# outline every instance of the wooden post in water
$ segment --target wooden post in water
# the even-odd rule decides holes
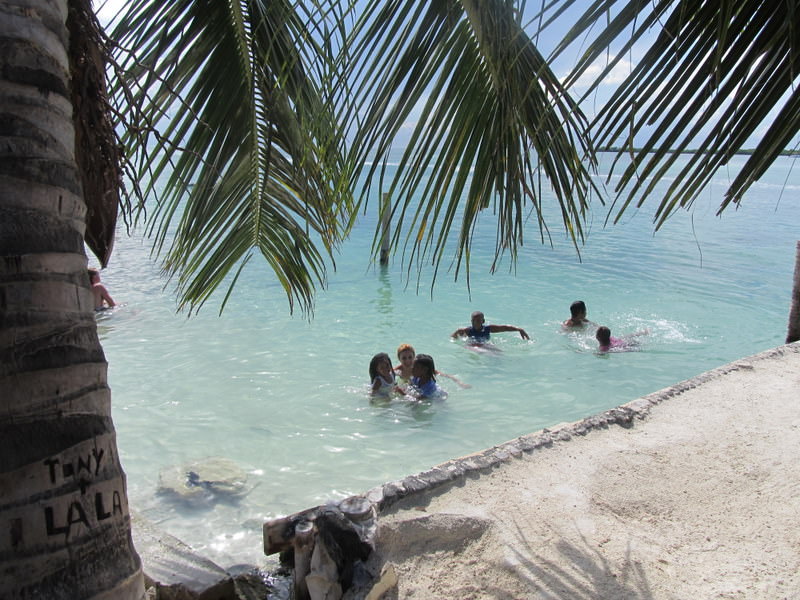
[[[796,259],[794,273],[792,300],[789,318],[788,329],[786,343],[791,343],[800,340],[800,241],[798,241],[796,248]]]
[[[381,241],[380,264],[384,266],[388,264],[389,256],[389,247],[391,234],[390,229],[391,225],[390,216],[389,194],[384,193],[382,199],[380,207],[381,225]]]

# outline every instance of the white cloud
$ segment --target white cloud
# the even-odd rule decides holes
[[[635,66],[627,59],[622,59],[613,67],[611,71],[604,76],[601,85],[617,85],[623,81],[630,73]],[[572,87],[579,88],[586,88],[600,75],[609,63],[605,60],[601,62],[597,62],[589,66],[582,75],[575,83]]]

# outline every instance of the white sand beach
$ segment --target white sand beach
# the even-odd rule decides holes
[[[384,593],[373,590],[372,598],[469,599],[800,599],[800,342],[743,359],[625,405],[630,422],[568,424],[550,431],[552,442],[532,450],[515,441],[498,448],[499,465],[468,472],[447,485],[415,492],[382,510],[376,547],[369,561],[370,572],[384,572]],[[472,456],[458,460],[471,465]]]

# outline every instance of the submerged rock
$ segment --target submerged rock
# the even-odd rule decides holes
[[[252,488],[247,481],[247,473],[232,460],[219,457],[212,457],[201,460],[163,469],[159,474],[159,493],[169,496],[173,499],[193,504],[207,504],[217,502],[235,502],[245,496]]]

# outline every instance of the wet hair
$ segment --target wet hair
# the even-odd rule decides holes
[[[598,342],[602,345],[606,346],[610,345],[611,332],[609,328],[605,326],[599,326],[596,332],[596,338]]]
[[[436,371],[433,358],[429,355],[425,354],[419,354],[415,356],[414,365],[419,364],[427,369],[430,377],[435,382],[435,375]]]
[[[581,313],[586,313],[586,306],[584,302],[580,300],[577,300],[570,305],[570,311],[573,318],[577,317]]]
[[[378,353],[373,356],[371,360],[369,365],[369,369],[370,381],[374,381],[374,380],[378,375],[377,367],[382,361],[386,361],[388,363],[390,370],[393,368],[390,357],[387,353]]]
[[[406,351],[411,350],[412,354],[416,355],[416,353],[414,349],[410,344],[404,343],[397,348],[397,355],[398,359],[400,358],[400,354]]]
[[[485,316],[483,312],[481,311],[474,311],[471,315],[471,319],[473,319],[477,317],[485,318]]]

